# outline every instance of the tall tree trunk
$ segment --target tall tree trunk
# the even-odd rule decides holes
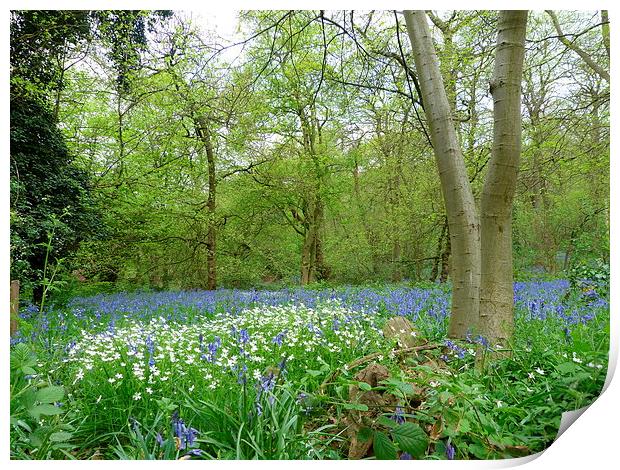
[[[122,108],[122,95],[119,89],[117,97],[117,106],[116,108],[118,121],[117,136],[118,146],[119,150],[118,165],[118,181],[122,180],[124,172],[125,156],[125,142],[123,133],[124,125],[124,115],[125,113]]]
[[[376,238],[377,238],[368,222],[367,210],[362,201],[359,177],[359,164],[356,156],[354,153],[353,183],[354,182],[353,191],[354,189],[355,202],[357,207],[360,220],[364,228],[364,234],[370,251],[371,261],[371,270],[373,275],[377,274],[377,269],[379,262],[376,251]]]
[[[305,108],[301,107],[298,110],[298,117],[300,118],[304,149],[306,155],[310,160],[313,171],[310,194],[306,196],[306,206],[304,210],[304,218],[305,234],[302,249],[301,276],[301,284],[305,285],[329,276],[329,269],[324,260],[321,236],[323,228],[323,203],[321,195],[323,172],[317,153],[317,146],[322,149],[322,141],[321,126],[316,116],[315,108],[311,108],[309,117]]]
[[[514,297],[513,286],[512,237],[512,208],[518,172],[521,148],[521,85],[523,66],[525,36],[528,12],[524,10],[502,11],[499,18],[494,73],[490,88],[494,105],[494,134],[491,158],[481,197],[481,248],[480,331],[494,345],[499,344],[505,347],[512,336],[514,326],[513,307]]]
[[[207,252],[207,290],[215,290],[217,286],[216,269],[216,226],[215,222],[216,192],[215,158],[209,124],[206,117],[201,117],[197,119],[199,136],[204,145],[207,158],[208,181],[207,212],[208,222],[206,242]]]
[[[426,117],[430,128],[435,157],[439,173],[448,222],[453,260],[451,273],[453,282],[452,301],[452,311],[448,333],[450,337],[462,338],[466,337],[468,329],[476,329],[478,321],[480,276],[480,240],[479,223],[474,199],[452,116],[452,111],[446,94],[425,11],[404,11],[408,32],[412,46],[415,66],[418,73]]]
[[[402,279],[402,273],[401,246],[400,241],[397,234],[394,234],[395,238],[393,242],[392,253],[392,274],[391,278],[393,282],[400,282]]]
[[[316,208],[316,196],[312,196],[304,212],[305,228],[305,234],[302,247],[301,276],[301,285],[306,285],[316,281],[316,276],[317,230],[317,225],[316,217],[317,213]]]
[[[603,41],[606,51],[608,60],[610,57],[610,36],[609,21],[608,10],[601,10],[602,29],[602,33]]]
[[[317,280],[328,280],[331,276],[331,269],[327,264],[324,257],[323,243],[324,231],[324,205],[321,198],[319,196],[317,203],[316,217],[318,221],[317,226],[317,230],[315,246],[316,272]]]
[[[395,149],[394,161],[395,165],[392,176],[390,196],[390,204],[391,220],[393,236],[392,263],[392,281],[396,282],[400,282],[403,277],[402,250],[399,226],[400,216],[399,218],[398,207],[401,201],[400,184],[401,186],[401,175],[403,171],[402,164],[402,143],[399,143]],[[406,121],[408,114],[408,110],[405,114],[404,120]]]

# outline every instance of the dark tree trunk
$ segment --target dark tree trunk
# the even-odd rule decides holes
[[[442,265],[442,255],[444,251],[444,246],[445,238],[447,235],[447,218],[446,218],[442,227],[439,238],[438,237],[436,256],[433,261],[433,265],[431,273],[429,280],[434,283],[438,278]]]
[[[217,286],[216,271],[216,226],[215,222],[216,192],[215,158],[209,125],[206,118],[202,117],[197,120],[198,125],[197,128],[200,138],[204,145],[207,158],[208,180],[208,193],[206,206],[208,217],[208,224],[206,241],[207,253],[207,290],[215,290]]]
[[[449,277],[450,271],[451,244],[449,233],[446,233],[446,244],[445,249],[442,253],[441,258],[441,265],[440,282],[445,283]]]

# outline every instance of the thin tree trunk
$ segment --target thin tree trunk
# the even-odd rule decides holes
[[[125,149],[125,142],[123,133],[124,123],[124,112],[122,109],[122,99],[121,92],[118,90],[117,109],[118,124],[117,135],[118,145],[119,149],[118,168],[118,177],[119,181],[122,179],[124,171]]]
[[[609,21],[608,10],[601,10],[602,29],[602,33],[603,41],[606,51],[608,60],[610,57],[610,36]]]
[[[316,250],[317,246],[316,242],[317,234],[317,226],[315,218],[316,215],[314,198],[312,198],[305,213],[305,234],[302,249],[301,274],[301,285],[306,285],[316,281]]]
[[[523,66],[525,36],[528,12],[524,10],[500,12],[494,73],[490,88],[494,104],[494,133],[492,154],[481,197],[481,248],[480,332],[494,345],[506,346],[512,335],[514,326],[513,307],[512,208],[518,172],[521,148],[521,85]]]
[[[414,60],[425,105],[425,113],[430,128],[435,157],[439,173],[448,222],[453,260],[451,273],[453,282],[452,301],[452,310],[448,333],[450,337],[465,338],[469,329],[475,330],[478,322],[480,274],[480,240],[479,223],[474,199],[452,116],[452,111],[446,93],[425,12],[408,10],[404,12],[408,32],[412,46]]]
[[[610,76],[607,70],[597,64],[587,52],[582,49],[573,41],[568,40],[564,34],[556,14],[551,10],[545,10],[551,18],[554,26],[558,35],[558,39],[568,48],[572,50],[579,55],[590,68],[606,81],[610,83]]]
[[[388,190],[389,209],[390,219],[390,229],[392,233],[392,275],[391,277],[393,282],[400,282],[403,276],[402,261],[402,252],[398,221],[399,220],[397,210],[400,199],[400,176],[402,172],[401,157],[401,150],[399,145],[393,151],[392,158],[396,168],[390,168],[390,180]]]
[[[199,131],[199,136],[204,145],[207,158],[208,181],[207,212],[208,222],[206,242],[207,252],[207,290],[215,290],[217,286],[216,269],[216,227],[215,223],[216,191],[215,158],[209,125],[206,118],[200,116],[197,120]]]
[[[429,280],[432,282],[436,281],[441,273],[443,273],[442,264],[443,257],[444,251],[444,246],[445,240],[450,236],[447,232],[448,227],[447,222],[447,218],[445,218],[444,222],[441,229],[440,235],[438,239],[437,246],[436,256],[434,260],[433,266]]]
[[[371,227],[368,222],[367,211],[362,201],[359,177],[359,164],[356,156],[354,153],[353,183],[354,183],[353,189],[354,191],[355,201],[361,223],[364,228],[364,233],[370,252],[372,267],[371,265],[372,275],[376,274],[377,270],[378,261],[376,253],[376,237],[373,232]]]
[[[441,255],[441,262],[440,283],[444,283],[447,282],[450,272],[451,248],[450,237],[448,232],[445,238],[445,248]]]
[[[323,245],[324,217],[324,207],[321,199],[319,196],[317,203],[316,214],[317,224],[317,228],[315,242],[315,253],[316,275],[316,280],[325,280],[329,279],[331,275],[331,268],[326,264],[324,256]]]
[[[402,279],[401,253],[401,248],[400,241],[397,235],[395,233],[395,238],[393,242],[392,255],[392,282],[400,282]]]

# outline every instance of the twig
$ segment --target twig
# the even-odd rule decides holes
[[[435,349],[443,347],[443,344],[424,344],[424,345],[396,350],[393,351],[394,354],[400,356],[419,351]],[[357,367],[386,354],[383,352],[374,352],[345,365],[345,369],[348,370]],[[341,372],[340,368],[333,371],[323,382],[319,388],[319,393],[324,394],[325,389],[329,383],[331,383]]]

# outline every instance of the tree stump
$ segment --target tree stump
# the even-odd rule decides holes
[[[347,430],[350,441],[348,456],[349,459],[359,459],[365,457],[373,443],[372,436],[366,440],[359,439],[358,435],[361,429],[368,425],[367,423],[380,414],[382,410],[394,404],[396,400],[395,396],[391,394],[386,394],[376,391],[363,391],[356,385],[353,384],[349,386],[349,402],[354,403],[363,404],[369,407],[368,411],[364,411],[350,410],[345,419],[348,426]],[[355,375],[354,379],[359,382],[364,382],[368,384],[372,387],[376,387],[380,382],[389,378],[390,374],[386,367],[375,363],[372,363]]]
[[[392,339],[396,340],[400,348],[410,348],[422,345],[426,342],[419,333],[407,319],[401,316],[396,316],[391,318],[390,318],[384,326],[382,331],[385,338],[389,340]]]

